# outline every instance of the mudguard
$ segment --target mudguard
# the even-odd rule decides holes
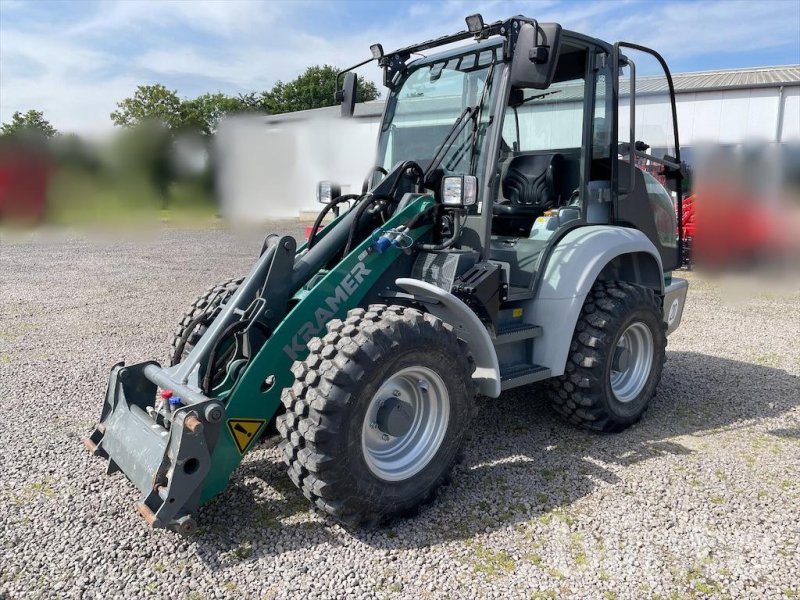
[[[479,393],[492,398],[499,397],[501,390],[500,372],[497,355],[492,341],[485,326],[470,308],[452,294],[428,282],[410,278],[400,278],[395,281],[396,285],[414,295],[418,301],[424,304],[429,312],[449,324],[455,329],[457,336],[467,343],[477,366],[472,378],[478,383]]]
[[[531,315],[531,322],[543,325],[543,333],[534,346],[534,363],[549,368],[553,377],[563,374],[575,326],[586,296],[602,270],[611,261],[620,255],[637,253],[646,255],[645,260],[652,260],[650,267],[660,275],[657,281],[648,280],[650,286],[660,286],[655,293],[663,294],[663,273],[661,260],[658,251],[651,241],[641,231],[617,226],[596,225],[577,228],[569,232],[556,245],[550,256],[536,297],[524,307],[525,313]],[[640,280],[630,282],[645,284],[644,277]],[[633,273],[633,280],[642,275]]]

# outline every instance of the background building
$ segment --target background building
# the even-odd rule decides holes
[[[225,123],[218,136],[220,192],[225,214],[235,220],[258,220],[270,218],[292,218],[318,212],[315,182],[328,179],[340,182],[343,193],[358,191],[373,164],[379,127],[384,105],[383,100],[356,105],[354,119],[340,119],[339,106],[274,116],[238,117]],[[682,159],[690,165],[695,162],[697,149],[706,146],[732,146],[800,143],[800,65],[781,66],[674,74]],[[668,147],[672,133],[647,124],[663,121],[669,110],[664,77],[639,77],[637,81],[637,139],[644,139],[654,150]],[[580,105],[565,94],[553,100],[553,113],[566,113]],[[627,127],[626,112],[620,107],[620,129]]]

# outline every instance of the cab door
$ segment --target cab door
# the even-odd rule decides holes
[[[616,122],[611,128],[616,152],[612,152],[612,187],[614,194],[613,221],[618,225],[634,227],[645,233],[659,251],[665,273],[681,266],[681,233],[678,225],[681,209],[681,169],[676,106],[672,77],[664,59],[654,50],[630,43],[618,42],[613,49],[613,90]]]

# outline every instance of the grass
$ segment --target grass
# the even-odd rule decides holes
[[[722,590],[720,584],[711,578],[703,571],[701,567],[695,565],[687,571],[684,578],[686,583],[689,587],[689,594],[694,595],[692,592],[697,592],[703,595],[709,596],[720,593]]]
[[[542,478],[546,481],[551,481],[555,479],[556,475],[554,471],[546,469],[543,469],[541,472]]]
[[[472,564],[476,571],[481,572],[490,577],[495,577],[512,571],[516,568],[516,563],[509,553],[505,551],[495,551],[473,544],[468,544],[472,547],[473,555]]]
[[[160,585],[158,582],[151,582],[146,585],[144,589],[147,594],[150,595],[155,594]]]
[[[580,567],[584,567],[588,565],[588,559],[583,542],[583,536],[578,533],[571,534],[570,549],[571,553],[576,564]]]
[[[251,557],[253,552],[252,547],[249,543],[244,543],[238,547],[234,552],[237,558],[241,559],[245,559]]]
[[[46,478],[42,480],[30,483],[22,489],[15,499],[15,503],[20,504],[26,504],[41,496],[50,499],[55,497],[56,493],[51,484],[51,478]]]
[[[62,168],[52,177],[48,202],[48,221],[55,224],[71,226],[98,225],[117,227],[128,227],[132,224],[142,225],[156,221],[177,221],[189,224],[196,224],[213,222],[217,210],[205,189],[195,182],[172,183],[167,192],[168,209],[161,210],[162,200],[148,180],[138,174],[130,174],[113,177],[97,177],[77,169]]]
[[[770,353],[760,354],[754,357],[753,362],[758,365],[763,366],[780,366],[782,362],[782,357],[779,353],[771,352]]]
[[[157,573],[162,573],[166,571],[166,567],[163,563],[159,562],[151,566],[152,570]]]
[[[529,562],[538,567],[542,565],[543,559],[541,555],[537,553],[528,553],[523,556],[524,560]]]

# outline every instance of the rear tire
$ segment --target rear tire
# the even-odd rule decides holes
[[[551,405],[565,419],[584,428],[602,432],[619,432],[641,419],[654,395],[661,376],[665,359],[666,331],[660,300],[651,289],[621,281],[597,281],[587,296],[576,326],[564,374],[548,383]]]
[[[447,481],[468,425],[475,412],[476,389],[472,379],[474,363],[468,351],[449,325],[419,310],[397,306],[372,305],[366,310],[361,308],[349,311],[346,321],[334,320],[329,323],[327,336],[310,340],[308,358],[294,363],[295,385],[283,391],[282,400],[287,412],[278,418],[278,429],[284,439],[281,444],[290,477],[307,498],[325,512],[350,525],[376,526],[392,519],[412,514],[434,498],[437,488]]]
[[[174,335],[171,345],[170,365],[174,365],[182,361],[196,344],[205,332],[210,324],[219,312],[221,305],[229,299],[235,292],[245,277],[240,277],[227,280],[222,283],[210,287],[202,294],[196,298],[182,318]]]

